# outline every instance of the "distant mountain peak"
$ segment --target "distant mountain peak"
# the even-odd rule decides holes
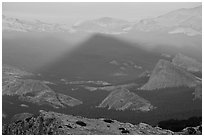
[[[159,16],[155,18],[144,19],[142,20],[138,23],[134,25],[133,30],[140,31],[147,31],[145,32],[153,31],[157,31],[166,32],[170,34],[183,34],[188,36],[192,36],[201,35],[202,27],[202,6],[197,6],[199,7],[181,9],[175,10],[163,15]]]
[[[100,33],[113,34],[117,34],[126,33],[128,29],[129,30],[132,25],[133,24],[128,21],[116,18],[108,17],[101,17],[101,18],[78,22],[73,25],[73,29],[77,30],[78,31],[82,31],[96,33]]]
[[[107,22],[115,20],[119,20],[118,19],[110,17],[104,17],[100,18],[97,20]]]

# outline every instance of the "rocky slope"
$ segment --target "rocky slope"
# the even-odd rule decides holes
[[[62,93],[57,93],[54,91],[47,85],[42,81],[38,80],[28,79],[20,77],[20,76],[25,75],[27,75],[27,72],[21,71],[17,69],[10,67],[10,69],[7,68],[9,67],[3,67],[3,76],[2,93],[3,97],[4,95],[11,96],[18,96],[19,99],[23,101],[30,102],[40,105],[47,105],[57,108],[69,106],[74,106],[82,104],[82,101],[79,100],[74,98],[67,95],[61,94]]]
[[[181,54],[177,54],[173,59],[172,62],[173,64],[185,69],[188,71],[193,72],[202,72],[202,64],[196,60],[190,57],[184,55],[180,53]]]
[[[154,134],[169,135],[174,134],[174,132],[168,130],[164,130],[160,128],[156,127],[153,127],[147,124],[141,123],[137,125],[133,125],[129,123],[122,123],[115,120],[101,118],[99,119],[91,119],[80,117],[53,112],[48,112],[41,110],[39,115],[35,116],[31,114],[27,113],[18,114],[13,117],[10,124],[6,125],[3,126],[3,131],[1,132],[5,135],[20,135],[24,134],[33,135],[42,135],[44,134],[51,135],[55,134],[60,135],[127,135],[127,134],[131,135],[135,134],[136,135],[143,135],[150,134],[150,135]]]
[[[116,89],[109,94],[102,102],[98,107],[108,107],[108,109],[123,110],[121,111],[126,110],[141,111],[145,112],[148,111],[152,110],[154,108],[149,101],[148,101],[134,93],[129,91],[128,89],[122,88],[118,88],[120,89]]]
[[[143,123],[137,124],[139,125],[135,125],[128,123],[124,123],[114,120],[102,118],[96,119],[90,119],[82,117],[63,114],[49,111],[49,112],[43,111],[45,110],[40,110],[40,115],[35,115],[28,113],[23,113],[17,114],[11,119],[10,123],[2,126],[2,134],[5,135],[186,135],[193,134],[202,135],[202,126],[192,127],[187,127],[179,132],[174,132],[157,127],[153,127],[147,124]]]
[[[197,80],[195,76],[181,68],[175,65],[168,61],[164,60],[159,60],[151,74],[151,75],[147,83],[140,88],[140,89],[145,90],[151,90],[164,88],[173,87],[183,87],[181,86],[190,87],[195,87],[199,82],[200,84],[199,80]]]

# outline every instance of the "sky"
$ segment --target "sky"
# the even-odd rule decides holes
[[[31,2],[26,3],[24,2],[13,2],[5,3],[4,1],[2,8],[3,14],[8,16],[12,16],[21,18],[32,19],[39,19],[43,21],[57,23],[73,23],[73,22],[104,17],[112,17],[119,18],[131,21],[139,20],[145,18],[155,17],[169,12],[181,8],[189,8],[196,7],[202,4],[198,2],[178,2],[170,3],[164,2],[166,3],[156,2],[151,3],[149,2],[135,2],[131,3],[119,2],[102,2],[104,3],[95,2],[97,3],[89,2],[84,3],[80,2],[75,3],[67,2],[52,3],[40,2],[35,2],[37,3]]]

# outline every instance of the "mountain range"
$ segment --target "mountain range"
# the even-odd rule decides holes
[[[4,31],[13,32],[11,31],[22,32],[72,32],[72,30],[65,24],[55,24],[43,22],[39,20],[28,20],[20,19],[12,17],[8,17],[4,15],[2,17],[2,30]]]
[[[137,21],[132,22],[116,18],[108,17],[104,17],[90,20],[86,21],[82,21],[74,23],[71,27],[65,24],[53,24],[47,23],[37,20],[32,21],[28,21],[21,19],[10,17],[3,15],[2,19],[3,21],[3,31],[13,31],[28,32],[32,31],[37,32],[67,32],[71,33],[78,32],[100,33],[113,34],[122,34],[127,33],[132,31],[153,32],[157,31],[166,33],[171,34],[183,34],[189,36],[194,36],[202,34],[202,6],[192,8],[184,9],[179,9],[157,17],[153,18],[144,19]]]

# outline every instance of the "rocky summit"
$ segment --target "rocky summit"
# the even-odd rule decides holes
[[[115,120],[102,118],[96,119],[92,119],[86,118],[79,116],[67,115],[60,113],[53,112],[49,111],[40,110],[40,114],[35,115],[28,113],[22,113],[14,115],[9,124],[4,124],[2,128],[2,134],[5,135],[184,135],[195,134],[199,135],[202,134],[202,126],[188,127],[179,132],[173,132],[169,130],[163,129],[159,127],[153,127],[148,124],[144,123],[140,123],[136,125],[129,123],[123,123]]]
[[[164,88],[173,87],[183,87],[181,86],[188,87],[195,87],[199,82],[194,75],[175,65],[168,61],[164,60],[160,59],[162,60],[159,60],[152,72],[150,77],[147,83],[140,88],[140,89],[145,90],[151,90]]]
[[[111,92],[102,102],[98,107],[108,107],[108,109],[112,109],[119,110],[123,111],[129,109],[129,110],[138,111],[142,111],[144,112],[152,110],[154,108],[151,104],[150,102],[134,93],[129,91],[128,89],[120,88],[122,89],[117,89]]]
[[[165,130],[158,127],[153,127],[147,124],[143,123],[137,124],[139,125],[135,125],[128,123],[122,123],[115,120],[101,118],[99,119],[89,119],[87,118],[63,114],[54,112],[48,112],[41,110],[40,109],[40,114],[36,116],[33,115],[28,113],[24,113],[15,115],[10,124],[6,125],[3,126],[3,134],[6,135],[14,135],[12,134],[19,135],[44,135],[42,134],[50,135],[54,135],[52,134],[59,135],[101,135],[99,134],[106,135],[144,135],[149,134],[154,135],[152,134],[165,135],[171,135],[175,133],[169,130]]]

